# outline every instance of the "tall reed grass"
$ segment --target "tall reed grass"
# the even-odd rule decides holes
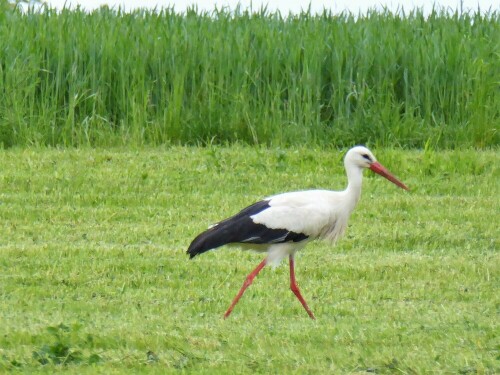
[[[17,145],[94,145],[182,143],[186,144],[238,142],[277,145],[307,144],[320,145],[350,145],[356,143],[374,143],[386,146],[421,147],[431,144],[436,147],[490,147],[499,145],[500,98],[500,13],[449,13],[436,9],[428,17],[418,10],[405,15],[388,12],[370,12],[363,16],[323,14],[316,16],[307,13],[287,17],[263,10],[258,13],[217,11],[206,13],[192,9],[181,15],[172,10],[123,12],[105,7],[89,13],[79,10],[57,12],[48,8],[23,12],[5,8],[0,11],[0,142],[5,147]]]

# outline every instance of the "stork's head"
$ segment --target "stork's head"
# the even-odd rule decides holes
[[[398,186],[406,190],[409,190],[407,186],[399,180],[393,175],[383,166],[378,162],[373,154],[370,150],[363,146],[355,146],[348,151],[345,157],[344,161],[346,168],[353,165],[359,168],[366,168],[370,169],[374,172],[384,177]]]

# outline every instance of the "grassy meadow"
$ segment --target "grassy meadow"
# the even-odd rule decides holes
[[[226,11],[177,13],[173,10],[124,12],[104,7],[93,12],[44,9],[24,12],[0,0],[0,372],[89,374],[150,373],[243,374],[267,373],[500,374],[499,301],[499,213],[500,13],[446,12],[437,8],[427,17],[418,10],[403,14],[369,12],[365,15],[334,14],[288,16],[268,12]],[[289,289],[288,267],[265,268],[226,321],[221,318],[248,273],[261,261],[263,256],[230,248],[209,252],[190,261],[185,252],[193,237],[212,223],[265,196],[285,191],[318,188],[341,190],[346,184],[342,160],[348,146],[368,143],[380,161],[412,189],[407,192],[367,172],[362,196],[345,238],[336,246],[313,242],[297,256],[297,281],[317,320],[311,321]]]
[[[223,10],[206,13],[193,10],[181,15],[172,9],[126,13],[104,7],[91,13],[65,10],[59,13],[48,8],[24,13],[1,5],[0,1],[0,143],[3,147],[40,145],[61,146],[184,145],[242,143],[282,146],[310,144],[343,147],[367,142],[386,147],[424,147],[426,143],[450,149],[465,147],[487,148],[499,145],[500,97],[500,12],[451,12],[436,8],[428,17],[418,10],[403,14],[370,12],[361,16],[325,13],[317,16],[306,13],[289,17],[263,10],[252,13],[241,9],[232,13]]]
[[[411,188],[409,193],[366,171],[362,198],[351,219],[347,235],[335,246],[312,242],[297,258],[297,280],[318,321],[311,321],[289,289],[288,266],[263,269],[227,321],[221,317],[248,273],[261,261],[261,255],[222,248],[189,261],[185,251],[191,239],[211,223],[264,196],[283,191],[313,188],[343,189],[345,182],[341,151],[311,148],[236,147],[180,147],[97,149],[14,149],[0,151],[0,372],[93,374],[98,373],[195,373],[199,374],[270,373],[492,374],[500,372],[499,309],[500,257],[498,251],[499,154],[495,151],[404,151],[388,148],[374,148],[375,156]]]

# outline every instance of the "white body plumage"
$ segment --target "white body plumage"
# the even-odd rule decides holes
[[[261,251],[268,251],[267,262],[277,266],[282,259],[294,254],[309,242],[315,239],[322,239],[334,243],[345,231],[350,215],[354,208],[359,197],[349,195],[347,191],[338,192],[325,190],[309,190],[280,194],[266,198],[269,202],[269,208],[251,216],[254,223],[262,224],[271,229],[286,229],[291,232],[302,233],[308,237],[302,241],[298,242],[275,243],[256,247],[248,246],[243,247]]]

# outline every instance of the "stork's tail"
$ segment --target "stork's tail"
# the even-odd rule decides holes
[[[227,242],[225,239],[228,237],[224,235],[224,231],[220,230],[219,226],[215,225],[215,226],[198,235],[191,243],[186,253],[189,254],[191,259],[197,255],[205,252],[219,247],[226,244]]]

